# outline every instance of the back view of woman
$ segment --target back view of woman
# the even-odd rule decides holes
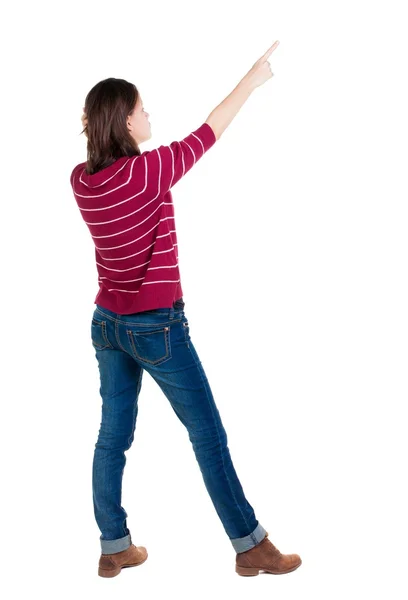
[[[214,109],[202,124],[183,139],[150,151],[140,152],[139,145],[151,137],[148,115],[136,86],[122,79],[109,78],[96,84],[86,96],[83,118],[84,132],[87,138],[87,160],[73,168],[70,180],[74,196],[94,242],[99,289],[91,324],[91,337],[100,373],[100,392],[102,399],[102,419],[94,453],[92,480],[94,512],[100,532],[101,553],[98,574],[103,577],[112,577],[120,573],[122,567],[141,565],[148,557],[146,547],[133,545],[126,520],[128,515],[121,505],[122,478],[126,460],[125,453],[133,443],[143,372],[147,371],[162,389],[177,416],[186,427],[207,490],[226,533],[236,553],[235,571],[241,575],[257,575],[261,569],[273,573],[289,573],[302,564],[298,554],[284,555],[268,540],[268,533],[257,520],[253,508],[247,500],[233,465],[227,443],[227,437],[204,370],[189,333],[189,323],[184,310],[183,293],[178,266],[178,247],[171,189],[219,139],[254,89],[272,77],[268,58],[280,42],[275,42],[255,64],[224,101]]]

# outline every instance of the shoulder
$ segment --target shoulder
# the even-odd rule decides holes
[[[72,186],[74,177],[85,169],[86,165],[86,161],[78,164],[71,170],[70,177],[70,182]]]

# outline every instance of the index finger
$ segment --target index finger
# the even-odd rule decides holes
[[[264,55],[263,58],[265,60],[267,60],[269,57],[279,44],[279,42],[278,40],[274,42],[274,43],[267,51]]]

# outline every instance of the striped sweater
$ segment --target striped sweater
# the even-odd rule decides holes
[[[121,157],[108,167],[92,175],[85,174],[86,162],[78,164],[71,173],[70,181],[77,205],[94,241],[99,290],[93,302],[119,314],[128,314],[172,306],[174,301],[183,296],[178,260],[178,249],[174,210],[171,189],[194,165],[216,141],[214,131],[206,122],[183,139],[131,157]]]

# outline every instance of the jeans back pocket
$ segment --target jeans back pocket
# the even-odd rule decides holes
[[[91,338],[93,347],[97,350],[102,350],[108,348],[113,348],[108,339],[106,327],[106,321],[99,321],[93,316],[91,326]]]
[[[151,365],[158,365],[171,358],[170,333],[170,326],[157,325],[159,326],[149,326],[144,329],[139,328],[126,330],[130,346],[132,357]]]

